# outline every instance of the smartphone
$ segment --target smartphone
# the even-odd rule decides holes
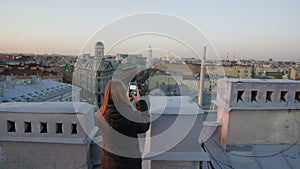
[[[132,97],[132,93],[134,95],[136,95],[137,85],[136,83],[132,82],[129,84],[129,97]]]

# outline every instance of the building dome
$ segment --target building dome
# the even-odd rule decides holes
[[[104,45],[101,41],[97,41],[99,42],[95,42],[97,43],[94,45],[99,46],[105,47],[104,46]]]

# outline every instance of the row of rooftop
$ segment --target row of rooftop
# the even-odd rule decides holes
[[[59,82],[51,80],[42,80],[41,78],[34,76],[31,77],[31,79],[23,80],[17,80],[12,77],[8,76],[0,81],[0,103],[9,102],[34,102],[57,101],[72,101],[76,98],[79,99],[79,94],[80,88],[76,87],[69,84]]]
[[[244,99],[251,98],[252,90],[264,93],[268,91],[274,91],[274,95],[280,96],[283,90],[290,94],[300,93],[300,81],[282,80],[236,79],[218,79],[218,94],[215,102],[217,106],[216,118],[205,121],[207,115],[215,112],[204,112],[189,96],[149,96],[152,126],[146,136],[151,141],[144,143],[149,152],[144,152],[143,159],[143,168],[186,168],[190,169],[209,168],[223,169],[234,168],[252,168],[256,169],[279,168],[293,169],[299,166],[300,152],[299,145],[300,111],[300,102],[296,101],[288,105],[279,104],[280,100],[273,100],[274,104],[270,106],[266,101],[252,107],[237,100],[243,90]],[[51,168],[57,168],[72,169],[77,168],[90,169],[101,164],[101,139],[97,140],[97,126],[93,106],[86,103],[70,102],[61,103],[57,102],[31,103],[0,103],[0,126],[5,130],[0,130],[0,168]],[[177,142],[173,140],[183,137]],[[171,148],[165,150],[166,146]]]
[[[72,83],[73,79],[74,65],[78,57],[69,56],[51,55],[36,55],[6,54],[2,54],[1,57],[4,62],[0,66],[0,72],[5,75],[10,76],[15,76],[19,79],[26,79],[33,75],[40,76],[44,79],[50,79],[61,82]],[[237,61],[225,60],[219,61],[207,61],[205,66],[206,76],[212,79],[216,79],[220,77],[242,78],[277,79],[287,79],[300,80],[300,63],[296,62],[259,61],[251,60],[239,60]],[[164,63],[163,65],[161,60],[156,58],[157,62],[153,57],[153,63],[158,63],[153,66],[164,71],[166,66],[169,72],[175,71],[183,73],[186,78],[186,75],[194,76],[199,80],[200,72],[200,60],[193,58],[181,58],[186,64],[174,64]],[[140,54],[119,54],[116,56],[108,56],[109,58],[114,59],[122,58],[122,63],[127,64],[133,63],[134,64],[145,64],[145,58]],[[83,57],[92,57],[88,54],[84,54]],[[212,86],[209,90],[215,90]],[[187,67],[189,71],[185,71]],[[47,66],[43,66],[41,65],[49,65]],[[34,63],[30,62],[34,61]]]

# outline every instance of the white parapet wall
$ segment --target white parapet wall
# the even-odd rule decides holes
[[[300,109],[300,81],[289,80],[285,80],[275,79],[277,80],[269,79],[265,80],[257,79],[243,79],[228,78],[224,79],[218,79],[217,97],[216,101],[219,107],[223,107],[224,110],[229,111],[233,109],[295,109]]]
[[[244,144],[293,144],[299,141],[300,135],[300,81],[286,80],[270,80],[248,79],[220,79],[218,82],[218,88],[217,99],[215,103],[218,107],[218,122],[222,123],[221,132],[221,142],[224,147],[227,145]]]
[[[51,169],[55,168],[60,169],[86,169],[91,168],[90,149],[91,140],[88,138],[88,134],[94,126],[94,110],[92,105],[86,103],[58,102],[36,102],[30,103],[14,102],[0,104],[0,168],[19,169],[17,168],[28,169]]]
[[[199,139],[202,127],[203,117],[203,112],[195,102],[189,96],[151,96],[149,100],[150,102],[151,123],[146,142],[146,153],[144,153],[144,164],[149,161],[148,165],[144,165],[144,168],[149,168],[154,169],[158,168],[165,169],[175,168],[198,169],[202,161],[209,161],[208,153],[203,150],[199,141]]]

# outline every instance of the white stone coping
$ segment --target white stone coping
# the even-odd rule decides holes
[[[152,114],[157,115],[195,115],[204,114],[203,110],[188,96],[150,96],[149,98],[150,104],[150,108],[149,112]]]
[[[232,78],[221,78],[218,80],[227,81],[225,82],[240,83],[272,83],[270,84],[279,83],[289,83],[300,84],[300,81],[295,80],[283,79],[248,79]]]
[[[6,112],[15,113],[13,112],[20,113],[51,113],[51,114],[55,113],[78,114],[86,114],[90,112],[92,110],[93,112],[93,106],[87,103],[81,102],[9,102],[7,103],[1,103],[0,106],[0,112]]]
[[[294,105],[284,106],[277,104],[278,105],[268,104],[254,106],[250,104],[252,103],[237,105],[239,106],[232,106],[222,103],[218,102],[217,100],[213,100],[212,103],[216,105],[217,107],[222,108],[227,112],[229,112],[233,110],[290,110],[288,109],[295,110],[300,110],[300,107],[298,105]]]
[[[202,123],[203,127],[217,127],[222,126],[222,123],[221,122],[213,121],[203,121]]]
[[[67,144],[90,144],[92,143],[91,139],[87,138],[53,138],[47,137],[45,140],[45,137],[15,137],[5,136],[1,136],[0,139],[0,141],[8,141],[21,142],[25,142],[42,143],[60,143]]]
[[[152,156],[151,154],[158,154],[155,152],[150,152],[143,157],[143,160],[149,160],[160,161],[158,160],[167,161],[210,161],[210,159],[208,153],[203,151],[197,151],[193,152],[167,152],[157,155]]]
[[[0,131],[0,141],[10,141],[31,142],[54,143],[79,144],[90,144],[91,142],[88,136],[93,137],[92,133],[94,124],[94,110],[93,106],[87,103],[81,102],[74,102],[76,103],[68,102],[11,102],[9,103],[4,103],[0,104],[0,124],[2,129],[4,129]],[[15,127],[14,131],[7,131],[6,123],[8,120],[13,121]],[[30,125],[30,131],[25,132],[24,122],[29,121]],[[41,122],[46,122],[46,132],[41,133]],[[61,123],[62,127],[61,132],[57,133],[55,123]],[[71,133],[73,132],[72,126],[70,126],[74,124],[76,125],[75,133]]]

